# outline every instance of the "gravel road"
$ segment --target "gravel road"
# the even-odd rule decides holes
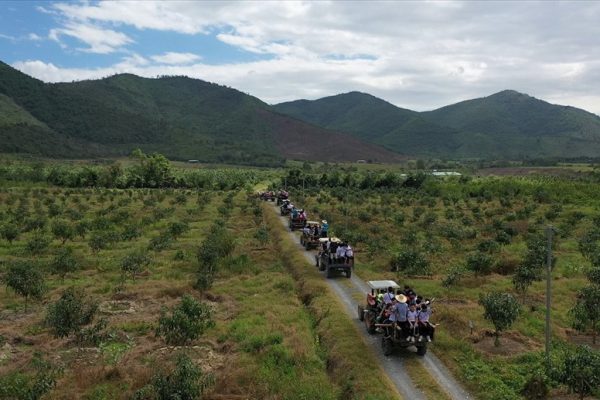
[[[388,357],[384,356],[381,347],[381,337],[377,335],[370,335],[365,331],[363,323],[359,321],[356,315],[357,302],[354,295],[365,296],[369,289],[365,282],[354,271],[348,285],[346,278],[325,279],[328,284],[335,292],[343,304],[346,312],[355,324],[365,341],[373,350],[375,356],[390,380],[404,399],[418,400],[427,398],[415,385],[404,369],[401,356],[395,355]],[[456,380],[450,372],[434,354],[429,350],[427,354],[418,359],[452,400],[467,400],[473,398]],[[288,232],[289,236],[298,246],[298,251],[302,252],[307,261],[314,266],[315,262],[314,256],[315,252],[307,251],[300,245],[298,236],[292,232]],[[287,218],[280,217],[281,222],[287,229]],[[275,210],[279,215],[279,209],[275,206]]]

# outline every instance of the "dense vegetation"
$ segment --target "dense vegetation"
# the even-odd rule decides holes
[[[600,149],[600,117],[576,108],[553,105],[518,92],[506,90],[484,98],[470,100],[428,112],[419,113],[397,107],[367,94],[353,92],[324,98],[313,101],[301,100],[276,105],[274,109],[320,126],[349,133],[372,143],[379,144],[399,153],[423,157],[459,158],[510,159],[559,157],[595,157]]]
[[[599,347],[595,343],[600,317],[599,265],[600,259],[599,208],[600,184],[593,174],[567,178],[552,176],[517,176],[476,178],[466,176],[440,179],[425,175],[329,166],[290,171],[274,187],[286,184],[295,195],[294,202],[306,208],[311,219],[328,219],[332,233],[352,243],[356,254],[356,272],[363,279],[396,279],[400,285],[408,284],[419,293],[436,298],[434,321],[441,324],[432,350],[448,364],[479,398],[491,400],[521,399],[524,393],[533,398],[543,392],[564,393],[566,384],[578,393],[598,395],[599,388],[594,377],[600,373],[597,361]],[[547,370],[543,357],[545,304],[546,234],[548,225],[553,227],[554,235],[552,327],[553,345],[551,365]],[[581,371],[566,367],[567,363],[576,361],[580,366],[587,362],[590,366]]]
[[[68,83],[46,84],[30,77],[0,62],[0,152],[26,153],[57,157],[83,158],[129,154],[136,147],[148,152],[159,151],[172,159],[263,166],[280,166],[286,158],[339,160],[376,159],[383,161],[394,161],[394,154],[381,148],[350,138],[343,151],[339,151],[340,140],[344,135],[331,132],[277,113],[259,99],[230,88],[190,78],[178,76],[147,79],[128,74],[117,75],[103,79]],[[303,136],[304,148],[300,152],[290,146],[287,137]]]

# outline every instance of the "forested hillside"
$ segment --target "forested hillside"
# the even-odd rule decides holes
[[[515,159],[543,157],[596,157],[600,150],[600,116],[572,107],[554,105],[514,91],[507,90],[488,97],[470,100],[431,111],[420,113],[400,108],[367,94],[355,92],[328,97],[312,101],[302,100],[275,105],[275,109],[281,112],[327,128],[343,131],[397,152],[414,156],[429,156],[449,158],[511,158]]]
[[[147,79],[128,74],[117,75],[103,79],[69,83],[47,84],[25,75],[5,64],[0,64],[0,128],[4,139],[0,145],[0,152],[16,152],[68,157],[111,156],[127,154],[138,147],[148,152],[158,151],[174,159],[197,159],[202,161],[262,165],[277,165],[287,158],[332,161],[350,161],[358,159],[370,159],[389,162],[398,159],[396,155],[377,146],[369,145],[355,139],[346,140],[343,147],[338,144],[346,137],[274,112],[268,105],[256,98],[230,88],[186,77],[164,77],[157,79]],[[307,144],[314,143],[316,147],[288,145],[282,138],[296,139],[300,133]]]

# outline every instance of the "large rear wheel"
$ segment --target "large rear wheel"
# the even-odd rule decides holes
[[[332,272],[331,268],[327,267],[326,272],[326,277],[328,278],[332,278],[333,276],[333,270]]]
[[[362,321],[364,320],[364,316],[365,312],[363,307],[359,304],[358,306],[357,304],[357,312],[358,318],[361,322]]]
[[[425,345],[417,347],[417,355],[421,356],[425,356],[425,355],[427,352],[427,345]]]
[[[389,338],[385,338],[385,336],[382,340],[382,347],[383,353],[385,356],[389,356],[392,354],[393,348],[393,344],[391,339]]]
[[[349,268],[346,273],[347,278],[351,278],[352,272],[351,268],[350,270]]]

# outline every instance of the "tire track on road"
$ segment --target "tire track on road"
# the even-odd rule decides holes
[[[356,317],[356,303],[352,292],[359,292],[362,296],[370,290],[364,281],[353,271],[350,279],[354,288],[345,287],[338,279],[325,279],[328,284],[338,296],[348,314],[366,342],[372,347],[377,358],[393,383],[404,398],[414,400],[426,399],[425,395],[416,387],[404,368],[404,360],[398,357],[385,357],[381,350],[380,339],[379,335],[370,335],[364,330],[364,326]],[[417,358],[419,361],[452,400],[470,400],[474,399],[453,376],[450,372],[436,356],[429,351],[425,356]],[[298,237],[293,232],[287,231],[288,235],[297,245],[305,258],[311,265],[315,265],[314,254],[306,250],[300,245]],[[287,228],[287,218],[280,216],[278,207],[274,206],[282,224]]]

